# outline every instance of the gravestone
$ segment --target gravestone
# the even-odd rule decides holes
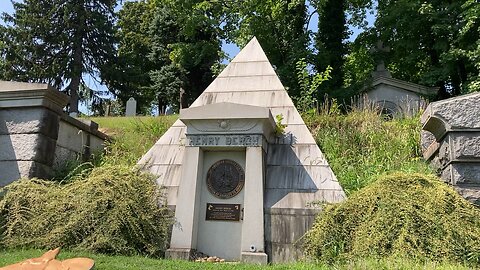
[[[152,173],[158,176],[157,183],[165,188],[168,206],[175,209],[175,218],[167,258],[190,259],[198,252],[232,261],[239,261],[259,263],[292,261],[302,257],[301,238],[312,225],[319,209],[312,206],[312,202],[338,202],[344,200],[345,194],[315,141],[280,81],[257,40],[253,38],[189,108],[180,111],[180,117],[139,162]],[[275,116],[282,115],[286,126],[284,134],[276,134]]]
[[[137,102],[133,97],[130,97],[126,104],[126,116],[136,116],[136,112]]]
[[[440,171],[441,177],[444,181],[454,186],[460,194],[472,202],[480,204],[480,93],[475,93],[431,103],[427,108],[421,118],[423,127],[422,142],[423,152],[424,158],[430,161]]]

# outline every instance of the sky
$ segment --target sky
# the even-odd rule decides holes
[[[230,44],[223,42],[222,46],[222,50],[229,56],[227,57],[233,58],[241,50],[234,44]],[[96,79],[90,76],[85,76],[84,79],[88,86],[93,89],[103,90],[101,91],[107,90],[105,86],[99,84]],[[10,0],[0,0],[0,14],[5,12],[11,14],[13,13],[13,6]],[[318,15],[316,14],[310,19],[309,29],[316,31],[318,22]],[[348,41],[353,41],[361,32],[363,30],[356,28],[350,28],[353,34],[349,37]],[[373,25],[374,19],[374,15],[370,14],[367,16],[367,20],[370,26]],[[81,105],[79,110],[84,113],[88,113],[86,105]],[[229,59],[226,59],[222,62],[225,64],[229,64]],[[313,12],[311,6],[309,8],[309,12]],[[1,19],[0,23],[4,24]],[[119,9],[120,7],[116,8]]]

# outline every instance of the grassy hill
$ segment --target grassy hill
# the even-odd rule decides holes
[[[420,127],[418,118],[395,119],[391,121],[384,121],[382,117],[372,111],[354,111],[347,115],[328,111],[315,115],[304,115],[305,121],[315,138],[317,142],[347,194],[351,194],[372,182],[380,175],[395,171],[429,173],[433,172],[421,157],[419,145]],[[177,118],[177,116],[164,116],[160,117],[100,117],[91,119],[99,124],[101,130],[105,132],[113,138],[113,142],[109,145],[107,154],[108,158],[127,163],[133,165],[160,137]]]
[[[309,115],[303,116],[306,122],[348,196],[352,197],[372,184],[381,176],[397,171],[410,173],[414,172],[428,174],[432,171],[420,156],[419,139],[420,126],[417,118],[384,121],[381,116],[371,112],[355,111],[346,115],[333,111],[326,111],[318,115]],[[87,186],[96,182],[109,181],[113,177],[120,183],[141,174],[131,169],[137,162],[176,120],[177,116],[166,117],[108,117],[92,118],[112,140],[108,143],[105,154],[94,164],[79,173],[73,173],[71,185]],[[375,258],[363,257],[334,262],[328,265],[320,263],[307,262],[286,265],[260,266],[237,264],[202,265],[201,269],[417,269],[470,269],[461,263],[433,262],[428,259],[418,259],[395,257]],[[101,255],[87,251],[73,252],[66,251],[60,258],[66,258],[81,255],[93,258],[97,262],[96,269],[199,269],[199,263],[173,261],[147,258],[143,256],[134,256],[130,257]],[[16,262],[23,259],[40,255],[42,251],[29,249],[38,245],[32,244],[26,245],[21,241],[17,243],[11,242],[1,252],[2,242],[0,240],[0,266]],[[23,190],[42,190],[50,185],[27,181]],[[18,205],[21,211],[23,203],[35,203],[37,198],[17,194],[11,197],[20,198]],[[19,216],[9,216],[21,223],[30,220],[23,212],[18,211]],[[146,198],[141,190],[136,188],[131,197]],[[132,207],[126,203],[117,205],[119,213]],[[68,187],[60,183],[51,185],[63,192]],[[109,186],[105,194],[116,194],[116,186]],[[0,199],[0,212],[11,209],[6,205]],[[108,254],[126,254],[121,250],[106,250]],[[102,186],[92,186],[92,191],[102,194]],[[57,196],[58,192],[39,192]],[[38,238],[64,241],[53,236],[50,238]],[[51,208],[53,218],[58,210]],[[109,243],[107,235],[103,243]],[[106,195],[102,200],[111,200]],[[142,220],[132,220],[133,224]],[[64,194],[73,194],[67,190]],[[347,214],[357,212],[350,210]],[[129,256],[136,253],[127,252]],[[90,210],[82,209],[83,213]]]

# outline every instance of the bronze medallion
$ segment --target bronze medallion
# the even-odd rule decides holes
[[[207,186],[210,193],[219,198],[224,199],[228,199],[233,197],[240,193],[243,188],[245,179],[245,175],[244,171],[240,165],[232,160],[224,159],[217,162],[211,166],[207,173]]]

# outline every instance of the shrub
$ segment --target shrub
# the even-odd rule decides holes
[[[450,187],[431,176],[416,174],[395,173],[380,179],[352,195],[343,203],[327,206],[317,218],[313,227],[305,236],[306,244],[306,252],[311,256],[320,260],[330,262],[374,256],[385,257],[403,257],[407,258],[456,261],[467,262],[478,265],[480,261],[480,210],[465,200]]]
[[[30,247],[46,249],[53,248],[60,246],[69,249],[79,249],[102,253],[131,255],[136,254],[142,254],[154,256],[161,256],[166,246],[168,232],[172,220],[170,210],[160,206],[164,199],[162,191],[154,184],[152,176],[123,165],[105,165],[91,169],[90,173],[77,174],[74,178],[64,184],[60,183],[35,179],[17,181],[5,187],[1,192],[3,196],[0,201],[1,243],[5,248],[17,248]]]

